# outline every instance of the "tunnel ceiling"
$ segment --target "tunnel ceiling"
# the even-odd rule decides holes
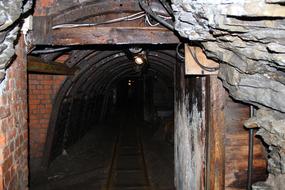
[[[72,52],[69,58],[66,62],[70,67],[76,66],[81,69],[72,77],[72,85],[70,85],[70,89],[65,92],[68,92],[67,96],[72,95],[83,93],[90,96],[95,93],[103,94],[108,92],[116,87],[117,83],[123,79],[131,77],[141,77],[144,75],[156,75],[163,79],[169,86],[173,86],[173,66],[175,62],[175,51],[171,50],[149,50],[147,53],[147,57],[148,63],[142,66],[135,65],[134,60],[127,57],[125,52],[129,49],[125,49],[125,51],[119,50],[115,51],[91,51],[77,50]]]
[[[106,113],[106,109],[103,105],[112,95],[114,89],[117,89],[119,83],[125,79],[136,78],[142,79],[149,76],[157,78],[163,82],[168,89],[173,89],[173,75],[174,65],[176,62],[175,50],[170,45],[169,49],[165,48],[160,49],[160,48],[150,46],[146,47],[142,47],[142,51],[146,50],[147,62],[138,70],[134,60],[129,57],[127,52],[130,47],[125,46],[116,50],[115,46],[112,51],[104,49],[105,50],[73,50],[68,53],[69,57],[65,62],[70,67],[76,67],[80,68],[73,76],[69,76],[59,90],[54,103],[49,125],[49,133],[45,150],[45,163],[48,164],[62,151],[62,141],[63,131],[65,131],[65,125],[61,125],[65,118],[70,116],[63,115],[69,110],[73,115],[73,106],[75,106],[77,111],[84,107],[95,109],[94,117],[99,120],[105,117]],[[93,113],[90,111],[82,113],[80,111],[76,115],[87,113]],[[67,138],[67,147],[70,142],[72,138]],[[70,121],[74,123],[76,121]]]
[[[51,45],[55,46],[63,43],[66,45],[77,45],[58,52],[39,55],[46,62],[55,60],[62,55],[69,56],[65,63],[68,67],[72,68],[76,67],[80,69],[71,80],[70,88],[65,91],[71,95],[83,93],[91,96],[95,93],[103,94],[108,92],[122,79],[128,77],[139,77],[146,74],[158,75],[162,79],[171,86],[173,85],[173,63],[175,63],[175,48],[179,40],[172,32],[167,30],[163,26],[151,27],[146,21],[146,16],[136,0],[126,1],[90,1],[78,2],[74,0],[73,3],[59,0],[57,0],[52,7],[46,11],[46,16],[34,16],[34,30],[31,35],[33,44],[38,45],[32,53],[42,49],[51,48],[57,48],[48,46]],[[137,47],[142,48],[147,55],[148,64],[142,68],[136,66],[131,54],[125,55],[129,48]],[[169,15],[159,1],[152,1],[153,10],[163,18],[168,19]],[[88,30],[92,26],[85,27],[77,26],[86,23],[103,23],[96,27],[102,29],[102,33],[93,33]],[[123,22],[105,23],[105,21],[115,20],[126,17],[129,16]],[[88,41],[95,42],[101,45],[89,45]],[[71,31],[71,38],[76,40],[70,40],[67,30]],[[75,31],[78,28],[81,32],[79,36]],[[118,39],[122,43],[126,45],[118,45]],[[48,28],[47,32],[43,32],[43,28]],[[125,30],[125,28],[131,28],[131,30]],[[109,26],[113,29],[107,30]],[[91,37],[88,35],[92,33]],[[150,44],[157,44],[155,46]],[[165,44],[164,46],[158,44]],[[138,69],[144,71],[137,71]]]

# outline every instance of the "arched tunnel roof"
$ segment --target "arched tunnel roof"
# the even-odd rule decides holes
[[[176,54],[172,47],[165,49],[160,49],[154,46],[142,47],[147,53],[147,71],[136,71],[134,67],[136,66],[133,60],[128,57],[126,51],[129,48],[116,48],[112,51],[108,48],[105,50],[76,50],[70,51],[70,56],[65,62],[70,67],[76,67],[80,69],[72,76],[67,77],[65,81],[59,90],[53,105],[53,108],[50,120],[45,152],[46,162],[50,162],[51,150],[54,145],[54,135],[58,121],[61,122],[61,114],[64,102],[70,98],[84,98],[86,97],[95,101],[103,101],[95,98],[99,96],[108,96],[120,81],[127,78],[142,77],[143,73],[154,75],[161,79],[169,87],[173,87],[173,72],[176,61]]]
[[[75,66],[79,67],[80,69],[73,77],[69,77],[68,80],[72,80],[68,89],[66,95],[74,95],[80,92],[85,92],[85,94],[91,94],[95,92],[103,94],[108,91],[110,87],[115,86],[118,81],[123,78],[132,76],[133,77],[138,77],[142,74],[134,70],[135,63],[127,57],[124,51],[91,51],[80,53],[75,50],[67,61],[68,65],[72,67]],[[173,81],[173,68],[175,61],[175,56],[173,51],[165,50],[150,50],[148,53],[148,72],[156,73],[166,81],[170,83]],[[73,59],[75,55],[77,59]]]

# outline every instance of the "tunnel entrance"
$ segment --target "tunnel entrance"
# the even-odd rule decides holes
[[[121,49],[113,50],[108,47],[103,50],[80,50],[64,61],[74,60],[69,63],[81,69],[75,76],[66,78],[58,90],[54,100],[44,152],[43,164],[47,169],[37,176],[31,174],[31,189],[79,189],[83,186],[88,189],[174,189],[174,110],[174,67],[176,63],[175,46],[151,46],[143,47],[143,51],[147,52],[143,65],[136,64],[127,46]]]
[[[150,1],[146,2],[133,0],[113,1],[84,1],[70,3],[60,0],[55,0],[47,10],[39,9],[33,21],[32,43],[35,47],[31,52],[29,72],[30,127],[30,159],[31,189],[89,189],[127,189],[174,189],[174,182],[176,190],[193,189],[245,189],[246,184],[266,178],[264,153],[258,140],[255,140],[254,159],[248,157],[248,133],[243,128],[243,122],[249,118],[249,106],[232,101],[216,75],[204,76],[213,70],[205,67],[204,62],[200,62],[195,59],[203,54],[202,60],[207,59],[202,51],[196,51],[197,46],[202,47],[200,43],[185,41],[188,45],[193,46],[195,50],[191,66],[199,66],[196,75],[185,75],[186,62],[178,49],[184,47],[176,45],[186,39],[180,39],[174,30],[172,9],[163,1]],[[36,163],[45,168],[41,177],[33,169]],[[253,163],[251,167],[256,172],[250,177],[247,173],[249,162]],[[66,75],[66,77],[55,76],[55,74]]]
[[[82,189],[80,188],[101,189],[196,189],[202,186],[210,187],[216,176],[221,176],[215,182],[222,186],[244,189],[247,179],[246,171],[248,158],[247,150],[248,146],[248,132],[242,128],[244,120],[249,119],[249,106],[231,100],[216,76],[185,76],[185,63],[178,58],[176,50],[177,45],[149,45],[141,47],[146,53],[147,62],[142,65],[136,64],[130,51],[131,46],[84,47],[87,49],[74,50],[55,59],[58,62],[62,61],[70,66],[80,68],[73,75],[66,77],[61,77],[36,73],[31,73],[29,77],[31,102],[37,102],[32,98],[45,97],[38,104],[30,106],[30,119],[35,118],[41,123],[33,128],[34,121],[30,120],[30,143],[31,153],[36,150],[33,141],[37,139],[39,135],[35,133],[42,122],[48,123],[46,137],[44,143],[38,145],[44,153],[37,167],[35,158],[30,159],[31,189]],[[252,179],[256,181],[266,178],[264,153],[260,141],[256,139],[254,143],[254,166],[255,172]],[[53,99],[51,114],[45,115],[47,107],[51,105]],[[39,91],[33,89],[39,87],[44,90]],[[50,99],[46,104],[47,92]],[[42,167],[43,171],[34,171]],[[190,175],[192,180],[186,180]],[[235,169],[235,176],[231,171]]]

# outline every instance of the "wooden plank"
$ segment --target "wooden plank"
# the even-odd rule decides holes
[[[41,58],[30,56],[28,56],[28,66],[27,68],[28,72],[39,73],[48,74],[67,75],[72,75],[75,73],[76,69],[77,68],[70,68],[64,64],[63,63],[51,62],[47,63],[40,59]]]
[[[225,179],[225,188],[245,189],[247,185],[248,154],[249,142],[249,135],[248,130],[245,129],[243,125],[245,121],[249,118],[250,112],[248,105],[233,101],[230,97],[226,97],[226,102],[224,106],[225,118],[225,132],[226,136],[225,141]],[[266,179],[266,165],[265,156],[262,150],[262,145],[257,138],[254,138],[253,174],[252,181],[254,182],[258,181],[262,181]]]
[[[210,72],[204,69],[199,65],[197,63],[192,55],[193,54],[203,66],[213,68],[218,67],[219,65],[218,63],[212,60],[208,59],[200,47],[188,46],[190,45],[185,44],[185,71],[186,75],[216,75],[218,74],[218,70],[213,72]]]
[[[164,28],[156,27],[77,27],[75,28],[63,28],[51,30],[48,32],[47,36],[37,37],[39,34],[34,33],[33,42],[31,42],[35,45],[63,45],[67,46],[72,45],[85,45],[108,44],[118,45],[123,44],[175,44],[179,43],[179,39],[173,32],[168,30]]]
[[[225,179],[225,147],[224,143],[225,135],[225,127],[224,120],[225,115],[224,111],[225,99],[225,91],[222,85],[221,81],[218,80],[217,76],[210,76],[207,80],[208,89],[207,94],[207,112],[208,110],[207,116],[208,124],[207,147],[208,145],[207,152],[207,176],[206,178],[207,188],[205,189],[218,190],[224,189]]]

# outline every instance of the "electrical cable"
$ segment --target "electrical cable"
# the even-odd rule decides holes
[[[182,44],[183,46],[183,43],[179,43],[176,48],[176,51],[177,55],[181,60],[185,60],[185,56],[181,55],[179,52],[179,48]]]
[[[145,15],[145,19],[146,23],[150,26],[154,26],[152,27],[157,26],[161,23],[158,22],[154,24],[152,24],[147,14]],[[173,18],[161,15],[157,15],[160,17],[164,19],[164,20],[168,20]]]
[[[149,19],[148,14],[147,16],[146,14],[145,19],[148,24],[148,25],[153,26],[157,26],[161,23],[152,24]]]
[[[173,11],[170,5],[164,0],[160,0],[161,3],[167,12],[172,16],[173,15]]]
[[[157,24],[152,24],[149,19],[147,15],[144,11],[142,11],[137,13],[123,17],[118,18],[101,22],[95,23],[83,23],[79,24],[75,23],[63,24],[56,25],[52,27],[53,31],[55,29],[68,28],[85,27],[89,27],[101,25],[105,24],[109,24],[124,21],[131,21],[139,19],[145,16],[146,16],[146,22],[151,26],[156,26],[160,24],[160,22],[156,23]],[[167,22],[164,20],[169,20],[173,18],[171,17],[170,17],[162,15],[157,15],[157,17],[162,17],[158,19],[165,22]]]
[[[68,24],[61,24],[53,26],[52,29],[69,28],[83,27],[87,27],[96,26],[104,24],[109,24],[124,21],[130,21],[142,18],[143,17],[146,15],[144,11],[143,11],[130,15],[123,17],[118,18],[105,21],[96,23],[90,23],[78,24],[74,23]]]
[[[172,18],[173,17],[161,15],[159,14],[158,16],[166,20],[171,20]]]
[[[144,3],[143,0],[139,0],[139,4],[144,11],[148,14],[154,19],[161,24],[167,28],[173,31],[174,31],[174,26],[169,23],[162,18],[156,15],[149,6]]]
[[[208,67],[202,64],[201,63],[198,59],[196,55],[197,54],[196,52],[196,48],[194,47],[195,52],[192,51],[191,48],[190,49],[188,45],[187,47],[191,54],[195,62],[203,69],[209,72],[214,72],[218,70],[220,68],[218,67]]]
[[[59,48],[48,49],[38,50],[33,50],[32,49],[31,54],[46,54],[58,52],[62,51],[69,50],[72,48],[70,47],[63,47]]]

